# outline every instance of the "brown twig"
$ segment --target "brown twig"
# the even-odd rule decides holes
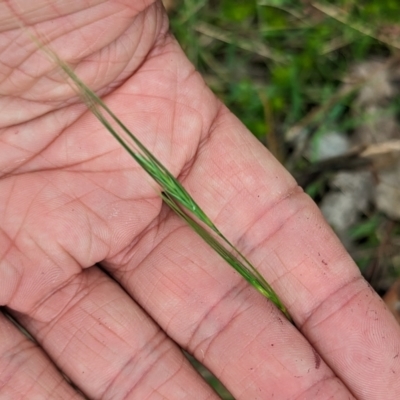
[[[366,36],[368,36],[394,48],[400,49],[400,40],[393,40],[389,39],[386,35],[381,34],[366,26],[357,21],[351,21],[349,14],[341,9],[331,5],[323,4],[316,2],[312,2],[311,6],[323,13],[353,29]]]
[[[196,31],[205,35],[229,44],[233,44],[244,50],[257,54],[262,57],[272,60],[279,63],[286,63],[288,62],[287,58],[280,54],[274,51],[269,48],[263,43],[261,41],[252,39],[248,40],[241,38],[236,37],[235,35],[230,32],[206,23],[204,22],[200,22],[195,25]]]

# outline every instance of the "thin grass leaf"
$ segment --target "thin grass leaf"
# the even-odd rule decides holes
[[[80,96],[91,111],[104,126],[145,171],[157,182],[161,189],[161,196],[163,200],[173,211],[187,222],[189,226],[229,264],[256,289],[279,308],[291,322],[289,313],[272,288],[258,271],[236,247],[224,236],[176,178],[167,169],[130,131],[95,93],[84,84],[67,63],[60,59],[56,53],[40,41],[36,37],[29,34],[34,42],[57,64],[72,81],[71,85]],[[213,231],[228,248],[223,245],[195,220],[191,214]],[[188,211],[189,215],[182,210]]]
[[[238,257],[224,246],[209,232],[196,221],[184,212],[179,206],[175,200],[166,193],[162,192],[161,196],[164,202],[178,215],[212,248],[229,264],[248,282],[262,294],[273,302],[285,315],[290,320],[292,320],[287,310],[269,284],[265,280],[257,270],[254,271],[248,268],[239,258],[245,257],[239,253],[240,257]]]

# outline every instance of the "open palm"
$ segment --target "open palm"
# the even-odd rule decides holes
[[[216,374],[237,399],[330,399],[397,399],[400,395],[400,331],[380,300],[363,279],[308,197],[302,193],[292,178],[211,93],[168,32],[168,22],[159,2],[148,0],[33,1],[0,1],[0,303],[37,341],[28,341],[4,315],[0,313],[0,398],[61,399],[86,397],[108,399],[209,399],[217,397],[190,366],[179,347],[186,349]],[[242,280],[180,220],[161,203],[156,186],[82,104],[56,68],[19,27],[16,15],[38,35],[47,39],[60,57],[72,64],[77,74],[103,97],[107,104],[147,147],[175,174],[224,234],[250,258],[276,290],[294,318],[298,331],[264,298]]]

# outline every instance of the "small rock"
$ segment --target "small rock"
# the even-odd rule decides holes
[[[375,200],[377,208],[388,215],[391,219],[400,220],[400,161],[397,161],[396,165],[391,168],[386,170],[380,171],[378,176],[379,182],[376,187],[375,192]]]
[[[337,132],[333,131],[323,135],[318,141],[316,146],[315,153],[316,157],[318,161],[323,160],[342,155],[347,152],[350,148],[350,142],[347,136]]]
[[[321,203],[320,207],[323,214],[326,219],[334,229],[346,246],[350,246],[348,234],[348,229],[357,222],[361,214],[366,211],[372,196],[372,190],[373,184],[371,174],[367,171],[363,171],[353,172],[341,172],[336,174],[332,181],[331,186],[333,190],[324,197]]]

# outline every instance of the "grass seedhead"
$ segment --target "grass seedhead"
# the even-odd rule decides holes
[[[248,282],[282,311],[287,318],[291,320],[289,313],[272,288],[266,281],[259,272],[235,246],[224,236],[181,184],[155,156],[144,146],[95,93],[82,82],[69,65],[59,58],[56,53],[46,46],[35,37],[30,35],[32,39],[62,70],[73,87],[83,100],[87,106],[103,125],[135,160],[160,187],[161,198],[174,212],[187,222],[190,227]],[[200,224],[203,223],[210,231]]]

